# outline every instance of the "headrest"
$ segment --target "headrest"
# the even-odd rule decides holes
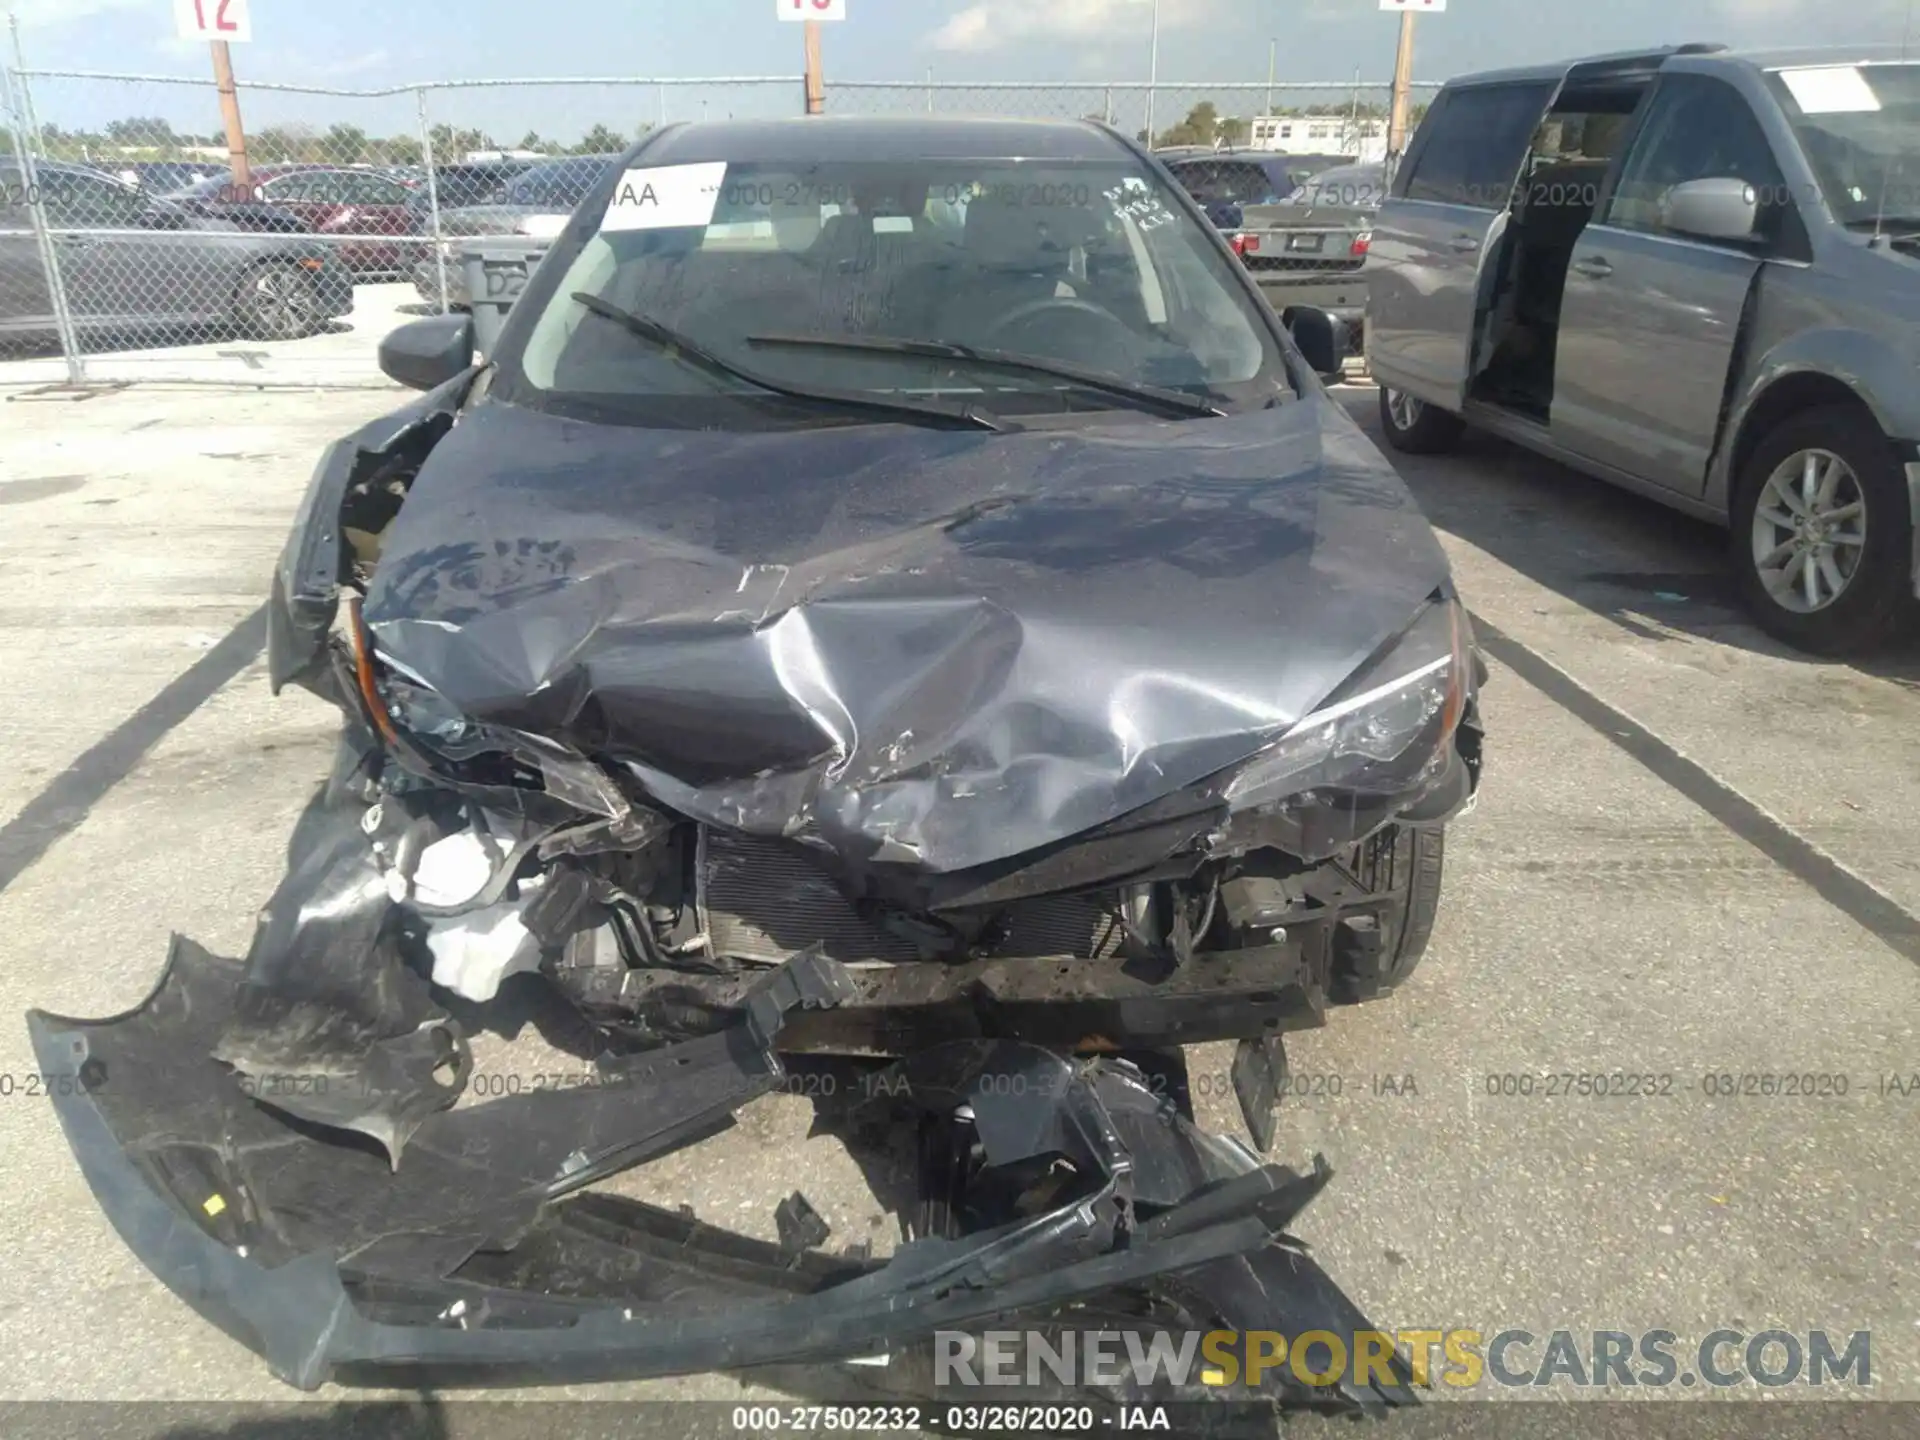
[[[1025,273],[1055,273],[1066,269],[1072,248],[1091,232],[1091,217],[1084,212],[1065,207],[1021,204],[1014,200],[978,195],[967,206],[964,245],[970,260],[984,268]]]

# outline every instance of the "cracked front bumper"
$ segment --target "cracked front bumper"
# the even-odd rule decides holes
[[[904,1242],[889,1261],[757,1241],[654,1206],[585,1189],[589,1183],[712,1134],[783,1075],[772,1044],[788,1010],[840,1003],[844,978],[831,963],[804,954],[776,973],[738,1027],[615,1063],[604,1086],[523,1096],[445,1111],[420,1125],[399,1164],[349,1137],[285,1119],[260,1088],[207,1057],[234,1004],[241,968],[178,940],[160,985],[138,1010],[95,1022],[31,1013],[28,1026],[63,1128],[98,1202],[128,1245],[182,1299],[300,1388],[347,1383],[565,1383],[797,1365],[825,1374],[854,1357],[915,1354],[938,1331],[1043,1321],[1068,1306],[1111,1300],[1133,1316],[1169,1315],[1166,1284],[1210,1299],[1206,1315],[1179,1312],[1195,1327],[1353,1332],[1373,1328],[1285,1231],[1331,1173],[1299,1174],[1198,1129],[1126,1063],[1076,1061],[1018,1041],[964,1040],[899,1062],[841,1119],[851,1135],[920,1137],[922,1193],[969,1222]],[[1412,1400],[1405,1373],[1389,1381],[1306,1390],[1278,1372],[1236,1399],[1367,1411]],[[1010,1183],[1062,1159],[1078,1179],[1067,1196],[1037,1207],[1007,1204]],[[1198,1385],[1169,1399],[1221,1400]]]

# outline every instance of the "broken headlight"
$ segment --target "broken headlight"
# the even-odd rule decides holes
[[[404,734],[416,743],[424,742],[445,759],[464,759],[488,747],[484,730],[407,668],[377,653],[357,600],[348,601],[346,631],[357,683],[369,717],[384,738],[392,742]]]
[[[1246,763],[1228,784],[1224,797],[1233,811],[1277,803],[1305,791],[1328,788],[1387,793],[1409,788],[1439,772],[1464,709],[1470,677],[1471,632],[1460,604],[1445,600],[1429,607],[1386,655],[1355,676],[1327,702]]]
[[[481,727],[420,679],[383,657],[384,672],[377,686],[386,712],[399,731],[447,759],[460,760],[495,746]]]

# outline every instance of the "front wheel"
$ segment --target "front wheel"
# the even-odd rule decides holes
[[[1827,406],[1794,414],[1762,439],[1740,473],[1732,518],[1732,559],[1749,607],[1764,630],[1794,647],[1823,656],[1853,653],[1885,645],[1907,619],[1912,606],[1913,520],[1910,497],[1896,453],[1866,411],[1855,406]]]
[[[304,338],[317,332],[323,322],[317,291],[308,272],[294,265],[267,264],[250,271],[240,283],[235,300],[235,317],[242,330],[253,338],[263,340],[288,340]]]
[[[1394,827],[1368,840],[1356,858],[1356,873],[1366,888],[1393,894],[1385,908],[1343,916],[1336,924],[1332,942],[1331,992],[1336,1003],[1352,1004],[1387,996],[1411,976],[1426,951],[1438,912],[1444,865],[1444,829],[1435,827]]]
[[[1433,406],[1406,392],[1381,385],[1379,392],[1381,426],[1390,444],[1396,449],[1406,453],[1423,454],[1438,453],[1454,448],[1465,426],[1459,416]]]

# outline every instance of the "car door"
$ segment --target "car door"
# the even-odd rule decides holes
[[[1367,340],[1371,366],[1384,384],[1404,385],[1437,404],[1458,410],[1465,397],[1483,262],[1498,237],[1530,138],[1558,87],[1549,79],[1460,85],[1443,92],[1421,125],[1374,226],[1367,268]]]
[[[349,205],[339,225],[344,233],[397,237],[417,232],[416,220],[408,204],[410,192],[397,181],[375,174],[362,172],[343,176],[343,190]],[[400,267],[402,246],[392,242],[356,241],[349,264],[356,270],[394,271]]]
[[[320,230],[333,215],[335,208],[326,190],[329,171],[294,171],[269,178],[255,187],[260,200],[289,211],[315,230]]]
[[[140,191],[107,176],[68,170],[43,187],[46,216],[53,238],[68,307],[76,320],[119,323],[179,318],[191,309],[195,265],[191,254],[180,246],[185,237],[169,236],[146,227],[147,201]]]
[[[1663,76],[1591,222],[1574,245],[1560,317],[1549,431],[1572,451],[1687,495],[1701,494],[1745,309],[1757,274],[1770,257],[1800,258],[1806,235],[1770,143],[1745,97],[1732,85],[1711,75],[1682,73]],[[1688,237],[1666,227],[1663,202],[1669,189],[1685,180],[1734,177],[1753,185],[1764,202],[1755,240],[1736,242]]]
[[[0,330],[45,330],[54,326],[51,297],[20,169],[0,165]]]

